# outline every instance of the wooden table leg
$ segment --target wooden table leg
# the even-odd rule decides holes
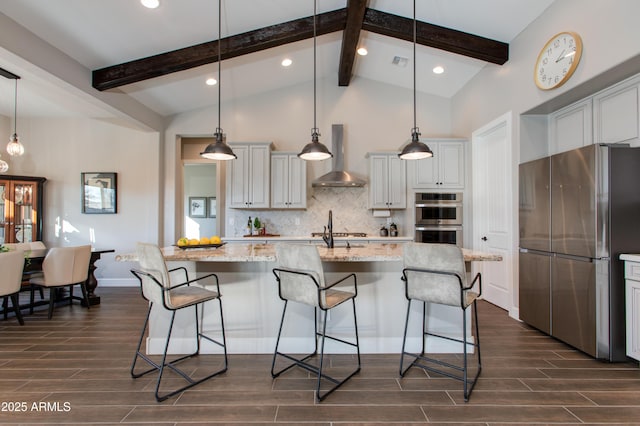
[[[85,284],[87,289],[88,296],[89,306],[97,305],[100,304],[100,297],[94,293],[98,283],[95,277],[94,272],[96,269],[95,262],[100,259],[102,253],[108,252],[112,252],[115,250],[103,250],[99,251],[92,251],[89,265],[88,278]],[[84,300],[81,304],[85,305]]]

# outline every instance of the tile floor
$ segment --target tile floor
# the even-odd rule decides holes
[[[269,373],[271,357],[267,355],[231,355],[228,372],[163,403],[156,403],[153,394],[154,378],[130,379],[129,368],[146,308],[136,288],[98,288],[103,303],[88,310],[77,305],[57,307],[52,320],[47,320],[45,307],[25,317],[26,324],[21,327],[14,318],[0,321],[0,424],[102,424],[175,425],[198,424],[259,425],[273,424],[306,425],[376,425],[461,424],[468,425],[563,424],[640,424],[640,370],[637,363],[610,363],[597,361],[508,317],[504,311],[483,301],[479,308],[483,361],[482,374],[469,402],[463,402],[459,383],[446,378],[430,377],[420,370],[412,370],[403,380],[398,377],[398,355],[364,355],[362,372],[320,404],[314,401],[313,388],[315,381],[306,372],[294,370],[273,381]],[[190,363],[196,372],[220,364],[220,356],[208,355]],[[331,360],[337,371],[342,359],[337,355]]]

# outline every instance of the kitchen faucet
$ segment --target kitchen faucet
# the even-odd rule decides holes
[[[322,237],[328,248],[334,248],[333,228],[332,221],[332,212],[333,211],[329,210],[328,226],[328,230],[329,232],[327,235],[327,226],[324,227],[324,231]]]

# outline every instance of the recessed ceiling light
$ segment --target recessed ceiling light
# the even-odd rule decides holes
[[[357,53],[362,56],[366,56],[368,53],[367,49],[365,47],[361,47],[357,49]]]
[[[433,73],[438,74],[442,74],[444,72],[444,68],[441,66],[437,66],[432,69]]]
[[[206,84],[210,86],[215,85],[217,84],[217,80],[214,78],[209,78],[206,80]]]
[[[287,67],[291,65],[292,64],[292,60],[288,58],[286,58],[282,60],[281,64],[283,67]]]
[[[159,7],[159,0],[140,0],[141,4],[145,7],[152,9]]]

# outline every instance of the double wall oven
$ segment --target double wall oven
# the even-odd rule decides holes
[[[447,243],[456,245],[462,248],[463,221],[462,208],[463,204],[461,191],[453,193],[415,193],[415,241],[429,243]]]

